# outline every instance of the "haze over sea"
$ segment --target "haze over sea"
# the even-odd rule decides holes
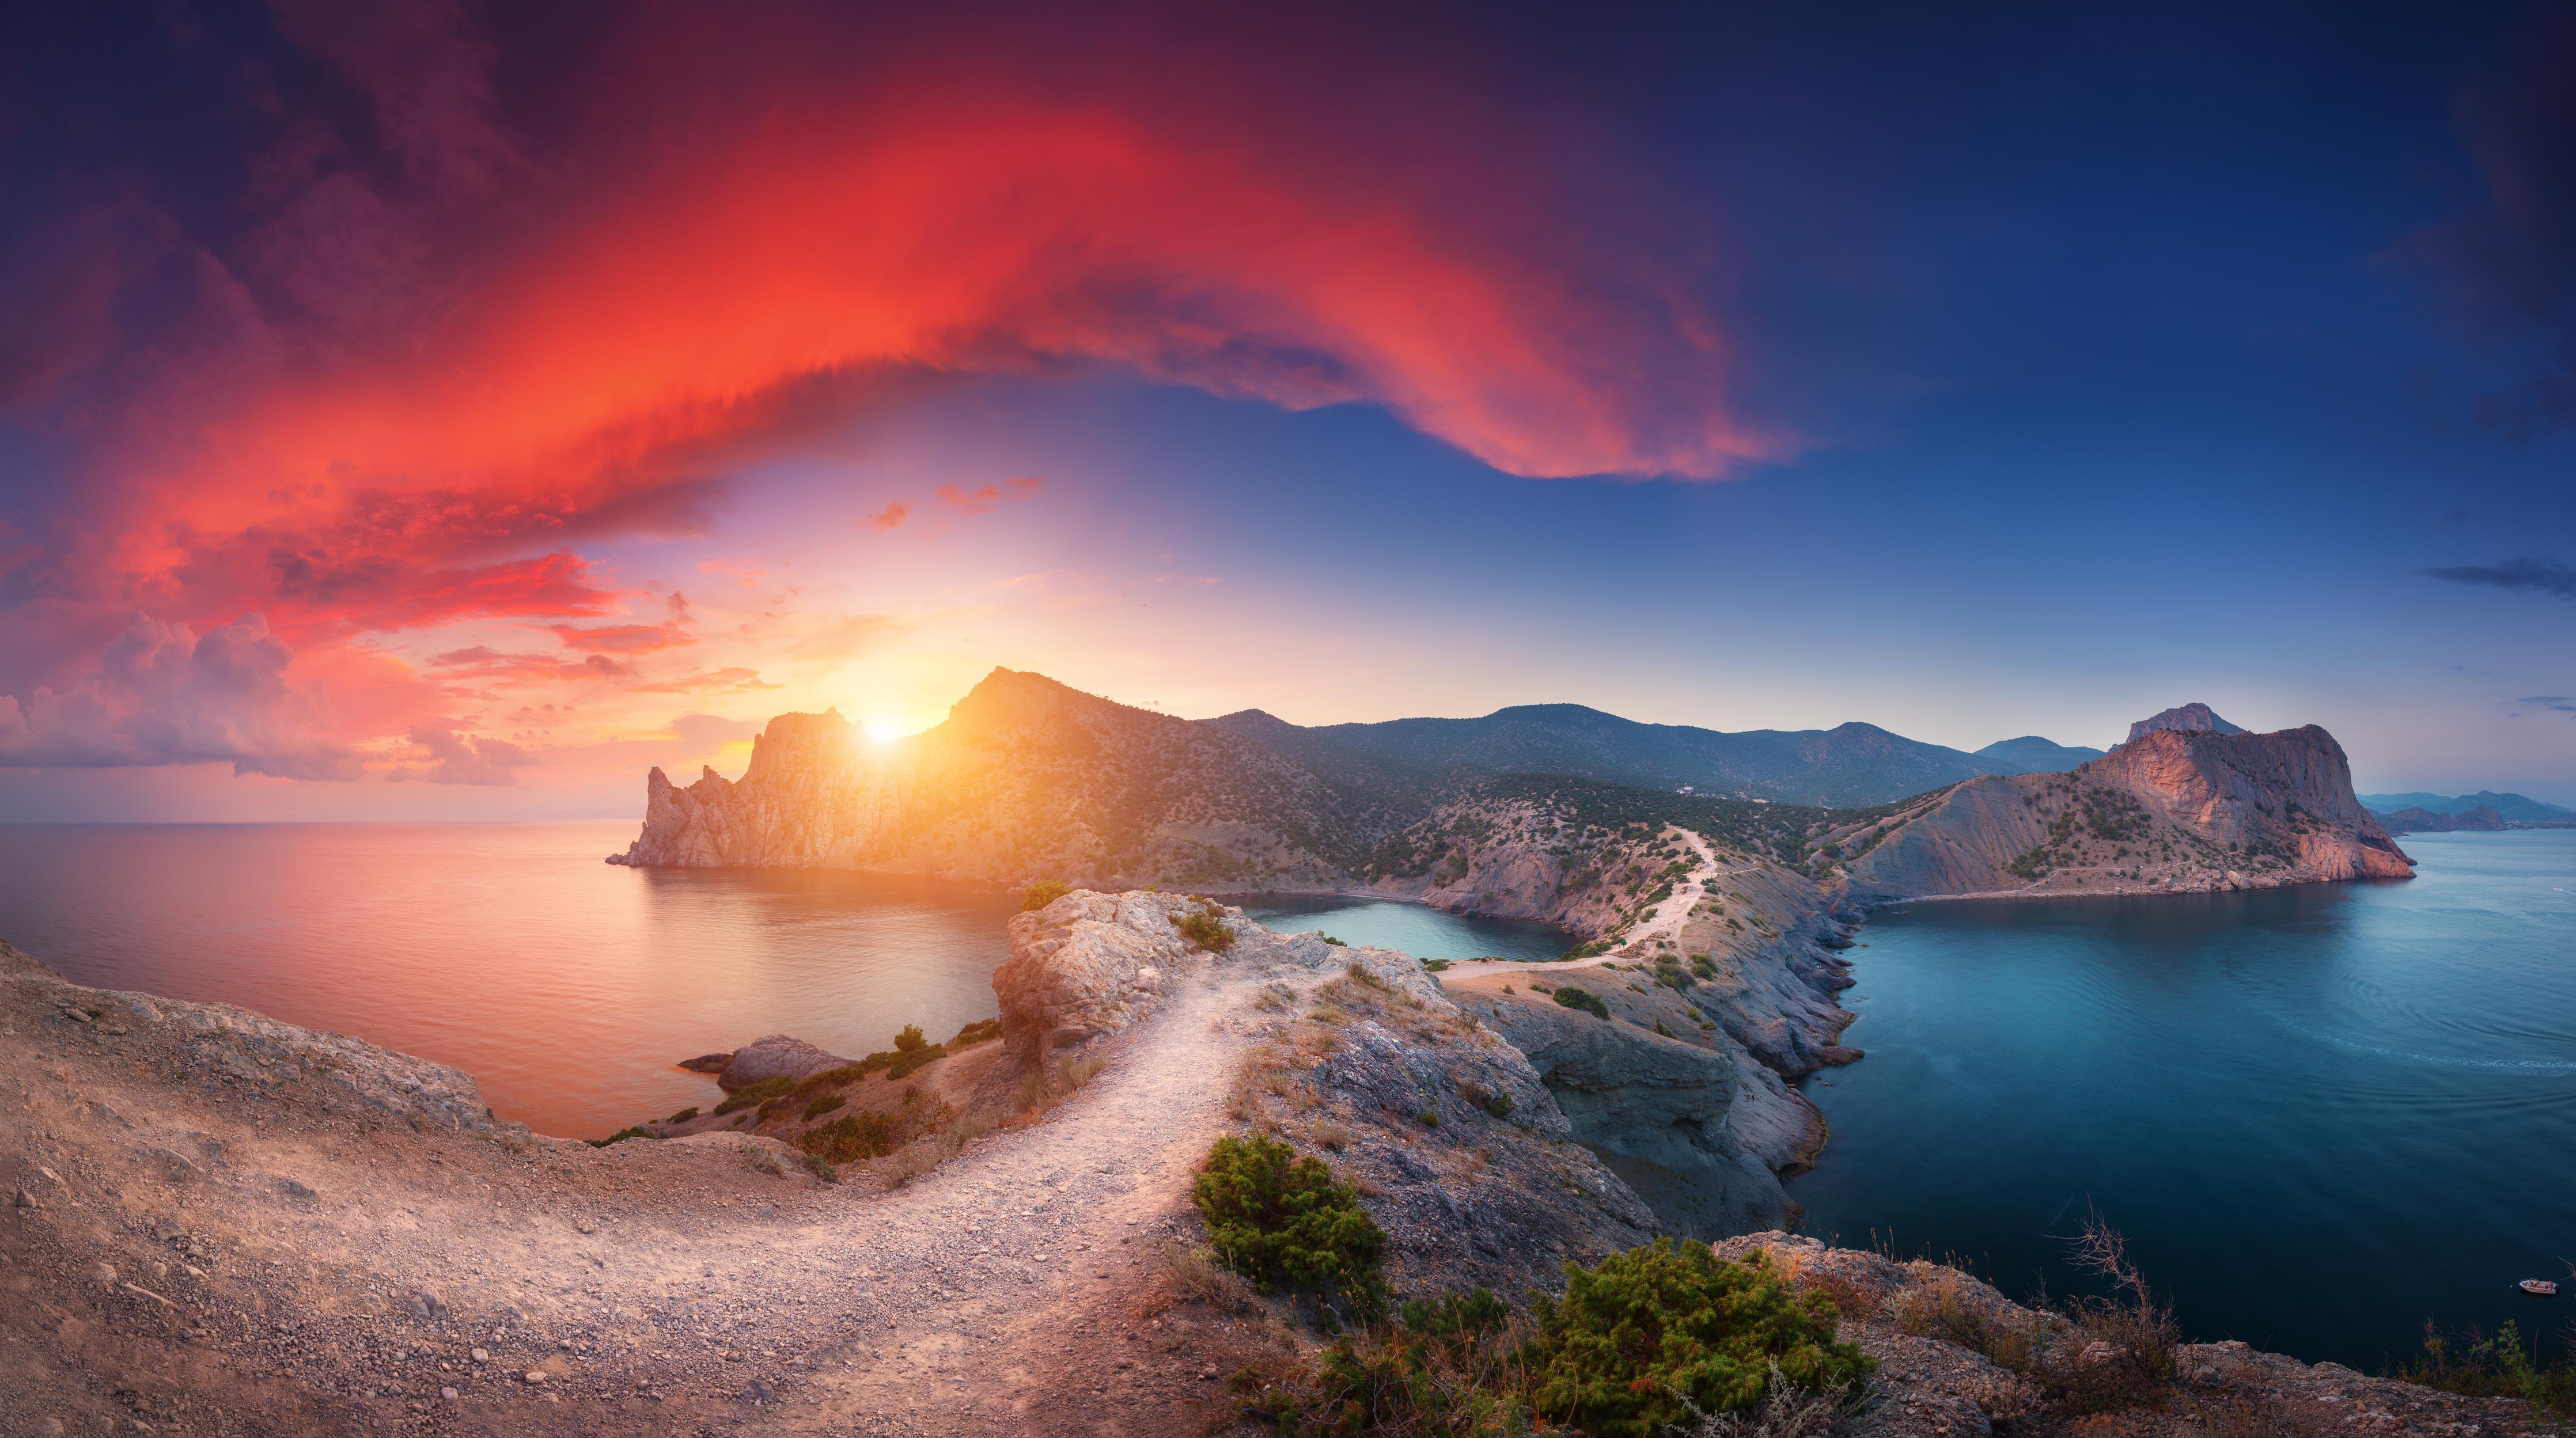
[[[2306,886],[2254,894],[1921,905],[1877,912],[1861,937],[1850,1039],[1870,1057],[1806,1083],[1834,1128],[1819,1169],[1790,1185],[1815,1234],[1963,1257],[2018,1295],[2043,1275],[2066,1288],[2058,1244],[2091,1204],[2131,1236],[2190,1331],[2373,1368],[2412,1349],[2425,1322],[2554,1328],[2558,1310],[2516,1296],[2509,1283],[2576,1259],[2576,1205],[2565,1156],[2576,1151],[2576,831],[2407,836],[2423,875],[2410,883]],[[840,873],[623,869],[599,861],[633,835],[624,824],[0,827],[0,934],[81,983],[232,1003],[440,1060],[472,1072],[498,1113],[560,1136],[594,1136],[707,1099],[718,1091],[672,1061],[783,1030],[850,1054],[880,1048],[907,1021],[940,1035],[995,1011],[989,975],[1005,957],[1013,895],[988,887]],[[1263,922],[1439,957],[1545,957],[1564,942],[1555,931],[1369,901],[1276,897],[1252,909]]]

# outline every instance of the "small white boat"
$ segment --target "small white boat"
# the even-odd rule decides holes
[[[2557,1282],[2537,1279],[2526,1279],[2520,1281],[2518,1286],[2527,1293],[2539,1296],[2556,1296],[2559,1286]]]

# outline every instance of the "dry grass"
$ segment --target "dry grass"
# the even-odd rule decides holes
[[[1866,1398],[1839,1384],[1820,1393],[1801,1390],[1774,1363],[1764,1398],[1754,1409],[1740,1413],[1707,1414],[1677,1389],[1674,1393],[1690,1416],[1690,1424],[1672,1429],[1688,1438],[1821,1438],[1843,1428],[1859,1414]]]
[[[2094,1214],[2071,1242],[2075,1264],[2105,1280],[2111,1293],[2050,1304],[2043,1298],[2035,1311],[2015,1309],[1950,1268],[1940,1268],[1888,1298],[1885,1315],[1906,1331],[1958,1344],[2031,1381],[2063,1411],[2073,1415],[2111,1413],[2164,1403],[2175,1391],[2180,1337],[2169,1307],[2156,1298],[2128,1253],[2124,1238]]]
[[[1256,1310],[1259,1301],[1248,1281],[1221,1262],[1209,1248],[1166,1242],[1160,1255],[1164,1281],[1147,1298],[1139,1316],[1151,1318],[1178,1304],[1196,1302],[1223,1313],[1239,1315]]]
[[[1802,1289],[1821,1292],[1831,1300],[1842,1318],[1857,1322],[1879,1316],[1884,1300],[1883,1296],[1830,1262],[1811,1261],[1804,1251],[1789,1250],[1774,1255],[1783,1279]]]
[[[884,1160],[880,1171],[890,1186],[899,1187],[926,1175],[957,1154],[969,1143],[998,1126],[989,1116],[979,1113],[969,1113],[958,1117],[939,1131],[909,1144]]]
[[[2046,1320],[2038,1315],[2022,1318],[1953,1269],[1941,1268],[1889,1296],[1883,1303],[1884,1315],[1906,1333],[1939,1339],[1975,1351],[2007,1370],[2026,1375],[2033,1372],[2037,1356],[2045,1345]]]
[[[1043,1062],[1023,1072],[1019,1092],[1017,1122],[1024,1124],[1035,1121],[1076,1093],[1101,1072],[1107,1061],[1104,1055],[1059,1055],[1050,1062]]]
[[[2277,1401],[2258,1397],[2233,1397],[2221,1402],[2191,1402],[2189,1417],[2196,1419],[2207,1438],[2300,1438],[2305,1431]]]

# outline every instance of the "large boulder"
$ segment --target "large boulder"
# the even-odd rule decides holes
[[[799,1080],[820,1071],[853,1062],[803,1040],[783,1035],[770,1035],[735,1051],[716,1079],[728,1094],[771,1078],[784,1077]]]
[[[1010,923],[1013,956],[993,976],[1006,1040],[1020,1054],[1071,1046],[1120,1031],[1142,1014],[1181,975],[1205,963],[1210,956],[1182,934],[1177,921],[1204,906],[1183,896],[1146,891],[1109,894],[1076,889],[1036,912],[1019,914]],[[1239,910],[1209,906],[1231,933],[1253,929]]]

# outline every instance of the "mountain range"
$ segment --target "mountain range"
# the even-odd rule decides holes
[[[2101,750],[2060,745],[2036,736],[2007,740],[1973,753],[1906,738],[1874,725],[1852,721],[1828,730],[1734,732],[1632,721],[1578,704],[1510,706],[1479,718],[1417,718],[1308,727],[1293,725],[1261,710],[1245,710],[1202,722],[1247,739],[1324,777],[1417,795],[1434,795],[1475,777],[1540,773],[1804,805],[1845,807],[1881,804],[1981,775],[2058,771],[2101,756]]]
[[[2133,740],[2068,772],[2002,773],[1994,763],[1855,723],[1825,731],[1732,733],[1632,722],[1578,706],[1525,706],[1474,719],[1299,727],[1254,710],[1198,722],[1121,705],[1034,674],[995,669],[937,727],[891,745],[864,744],[839,713],[778,715],[759,738],[739,781],[706,770],[686,788],[651,770],[642,833],[614,862],[635,865],[873,869],[1014,882],[1054,879],[1092,888],[1180,885],[1221,890],[1387,888],[1465,909],[1608,921],[1613,877],[1645,872],[1610,853],[1684,831],[1746,861],[1774,864],[1859,898],[2060,890],[2160,892],[2408,874],[2410,863],[2353,796],[2343,751],[2321,728],[2250,735],[2195,704],[2142,721]],[[1827,797],[1804,805],[1747,793],[1755,787]]]
[[[2493,809],[2506,822],[2527,822],[2576,821],[2576,811],[2513,793],[2481,791],[2466,796],[2444,796],[2422,792],[2360,795],[2360,802],[2383,815],[2413,809],[2455,817],[2477,808]]]

